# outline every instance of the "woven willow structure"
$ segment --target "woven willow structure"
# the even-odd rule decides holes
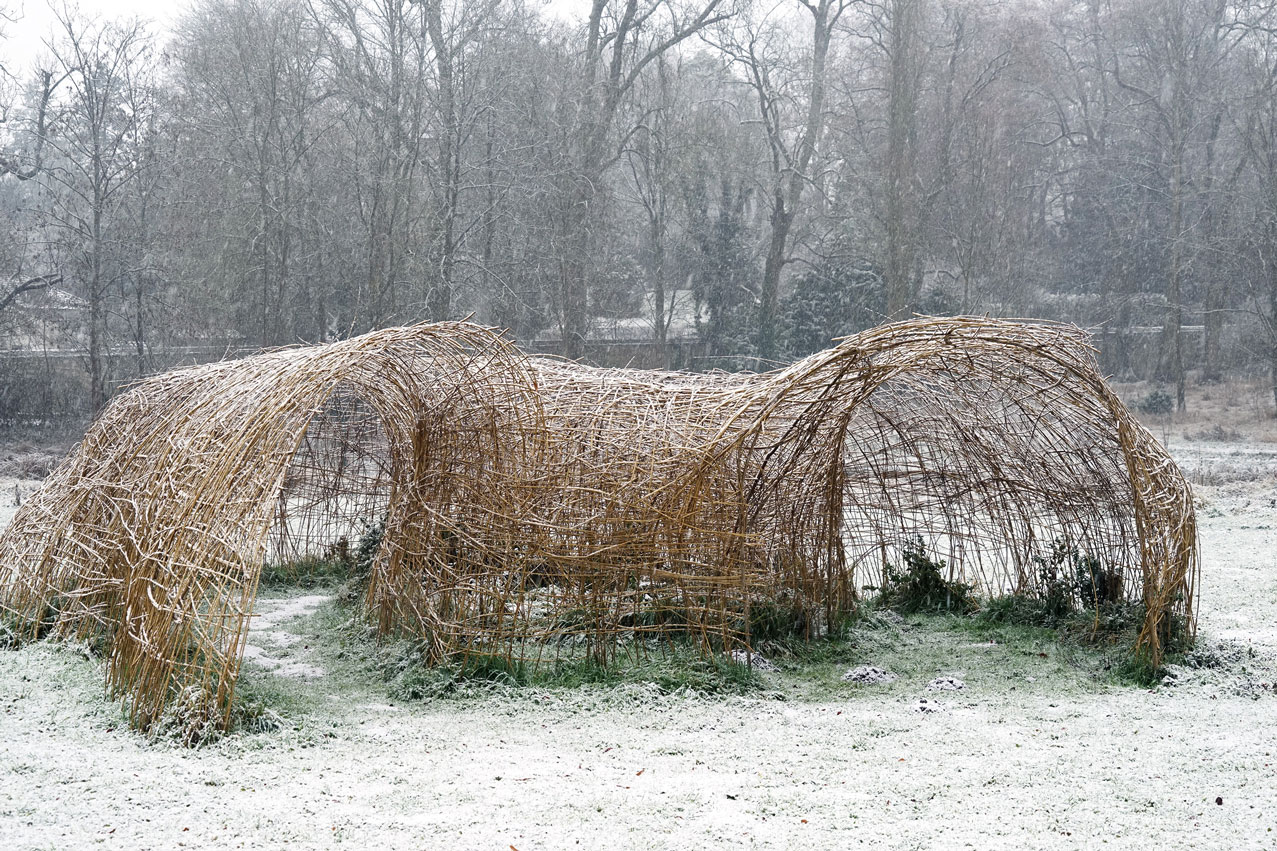
[[[367,528],[382,530],[367,589],[366,608],[382,635],[419,635],[438,659],[481,653],[540,660],[570,647],[606,662],[621,644],[646,646],[677,631],[718,650],[750,645],[751,614],[766,606],[797,614],[811,636],[829,629],[914,541],[945,560],[952,576],[986,594],[1043,594],[1052,553],[1071,553],[1104,565],[1112,594],[1145,604],[1147,616],[1135,650],[1158,660],[1172,617],[1192,626],[1197,560],[1195,516],[1189,487],[1174,462],[1105,385],[1083,332],[1063,325],[957,318],[916,320],[873,329],[781,370],[762,374],[691,374],[599,369],[525,355],[495,331],[460,322],[395,328],[328,345],[277,351],[158,376],[118,397],[0,537],[0,608],[21,629],[106,636],[109,687],[128,698],[135,724],[150,726],[177,694],[197,694],[212,718],[227,719],[263,564],[350,553]]]

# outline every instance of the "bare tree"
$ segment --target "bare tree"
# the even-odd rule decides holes
[[[458,4],[447,11],[442,0],[422,0],[426,30],[433,53],[434,73],[433,88],[437,129],[437,151],[435,167],[437,234],[433,277],[427,299],[427,316],[436,321],[451,318],[455,285],[454,272],[464,235],[462,199],[468,172],[464,145],[482,110],[482,106],[474,101],[468,86],[469,52],[484,30],[493,23],[498,0]]]
[[[8,66],[0,65],[0,131],[5,131],[10,141],[22,140],[31,146],[29,150],[0,151],[0,178],[10,176],[19,181],[29,181],[41,174],[44,164],[44,146],[48,125],[50,101],[62,81],[62,77],[55,78],[52,70],[44,69],[37,72],[39,83],[33,109],[14,93],[21,86],[18,77]],[[0,315],[24,294],[47,288],[61,282],[61,277],[55,274],[44,274],[25,278],[10,285],[8,291],[0,300]],[[7,38],[2,25],[13,22],[18,19],[8,6],[0,7],[0,44]]]
[[[920,235],[917,167],[918,127],[917,111],[920,85],[922,0],[888,0],[883,9],[881,44],[885,47],[889,60],[887,83],[887,120],[885,205],[887,312],[891,319],[907,318],[916,297],[916,282]]]
[[[0,313],[15,303],[19,297],[27,293],[37,291],[58,285],[62,280],[61,276],[56,274],[48,274],[28,278],[11,285],[8,291],[0,300]]]
[[[1165,291],[1166,303],[1159,374],[1175,384],[1178,410],[1185,410],[1186,369],[1183,338],[1185,282],[1200,246],[1194,234],[1199,230],[1201,176],[1194,173],[1195,168],[1207,170],[1195,162],[1195,154],[1213,150],[1211,135],[1219,129],[1219,113],[1206,103],[1205,93],[1219,84],[1214,78],[1232,43],[1221,36],[1229,4],[1223,0],[1160,0],[1132,10],[1131,61],[1117,65],[1116,83],[1136,98],[1135,105],[1152,118],[1144,127],[1156,145],[1167,210],[1165,240],[1166,262]]]
[[[402,313],[407,303],[424,290],[423,271],[416,250],[420,200],[418,189],[428,118],[427,82],[431,69],[431,47],[425,18],[428,4],[402,0],[312,0],[312,9],[327,43],[326,55],[333,68],[333,82],[347,106],[343,121],[350,139],[349,162],[345,164],[364,231],[364,273],[360,290],[359,325],[376,328]]]
[[[625,158],[635,195],[643,211],[647,227],[646,264],[648,283],[653,299],[651,319],[655,343],[664,350],[671,318],[666,308],[667,292],[667,235],[669,222],[674,134],[673,127],[676,121],[673,87],[677,82],[672,78],[679,72],[670,69],[666,56],[657,59],[655,79],[650,92],[640,92],[640,114],[636,129],[625,149]]]
[[[787,262],[791,232],[807,186],[813,182],[812,170],[826,119],[826,79],[832,41],[842,16],[855,0],[796,0],[805,17],[810,16],[810,41],[799,54],[803,57],[797,68],[789,64],[789,58],[796,52],[785,37],[784,27],[766,17],[743,22],[741,36],[727,43],[727,48],[744,70],[757,98],[758,108],[769,151],[766,195],[770,206],[769,234],[759,295],[756,344],[759,357],[771,360],[777,353],[777,312],[782,271]]]
[[[915,221],[926,219],[935,237],[929,250],[940,271],[957,279],[957,309],[964,314],[996,297],[1006,298],[1025,282],[1009,280],[1019,258],[1029,251],[1028,242],[1017,242],[1033,224],[1038,196],[1031,188],[1035,174],[1022,139],[1039,119],[1036,114],[1024,114],[1013,92],[1006,91],[1005,78],[1015,59],[1015,37],[996,21],[978,14],[971,7],[959,5],[943,8],[935,46],[931,52],[935,90],[924,104],[931,159],[917,179],[923,206],[930,212],[924,217],[920,212]]]
[[[687,7],[663,0],[592,0],[585,26],[584,45],[578,56],[578,74],[569,120],[569,170],[562,179],[558,235],[561,286],[560,305],[564,356],[571,358],[583,357],[589,314],[588,259],[591,253],[596,201],[601,199],[606,170],[619,158],[621,148],[616,137],[627,138],[633,128],[617,128],[617,120],[622,102],[648,67],[660,57],[705,28],[727,18],[729,13],[720,10],[726,0],[701,0]]]
[[[180,28],[173,50],[178,60],[180,127],[187,162],[180,170],[186,204],[210,225],[204,251],[188,250],[184,268],[233,294],[231,321],[261,345],[280,345],[301,338],[324,338],[327,329],[330,297],[323,251],[332,236],[325,233],[323,173],[337,164],[315,162],[315,153],[338,119],[324,108],[332,93],[326,82],[320,39],[308,8],[299,0],[205,0],[190,11]]]
[[[1252,200],[1253,222],[1248,229],[1249,236],[1239,241],[1244,251],[1251,255],[1254,274],[1247,277],[1250,301],[1263,331],[1272,395],[1277,405],[1277,26],[1277,4],[1264,2],[1245,4],[1245,15],[1239,15],[1237,30],[1244,40],[1242,72],[1244,99],[1241,111],[1241,128],[1248,157],[1246,168],[1256,181]]]
[[[98,411],[107,400],[108,298],[121,273],[120,248],[112,229],[118,224],[126,189],[146,165],[135,145],[137,123],[147,121],[150,104],[151,43],[141,23],[86,19],[65,8],[57,12],[59,35],[48,45],[53,58],[52,76],[65,80],[65,87],[44,135],[50,159],[45,172],[52,192],[48,220],[67,253],[87,304],[87,336],[91,410]]]
[[[48,128],[49,104],[64,77],[56,77],[51,70],[41,70],[39,74],[39,93],[35,109],[35,115],[30,132],[32,140],[30,152],[0,152],[0,176],[11,176],[19,180],[32,180],[43,170],[44,145]],[[0,104],[0,125],[9,125],[13,117],[14,107],[10,104]],[[0,68],[0,73],[8,74],[7,69]]]

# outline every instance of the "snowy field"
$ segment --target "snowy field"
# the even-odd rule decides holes
[[[345,617],[322,592],[298,592],[264,598],[251,638],[243,682],[281,712],[282,730],[235,735],[198,751],[129,733],[117,705],[103,700],[101,666],[70,648],[39,645],[0,653],[0,849],[353,848],[403,849],[702,848],[890,849],[1277,848],[1277,490],[1277,444],[1200,442],[1172,445],[1198,487],[1204,556],[1199,644],[1219,665],[1185,670],[1151,692],[1087,675],[1060,645],[989,644],[906,622],[885,639],[860,647],[821,681],[801,683],[768,673],[768,690],[745,698],[663,693],[648,686],[499,690],[425,703],[401,704],[358,662],[326,640]],[[888,685],[855,686],[841,682],[837,672],[860,664],[877,664],[901,675]],[[14,479],[0,480],[0,527],[12,514]],[[961,690],[927,690],[942,675],[962,681]]]

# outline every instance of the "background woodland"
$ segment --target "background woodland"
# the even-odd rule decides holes
[[[528,347],[602,360],[590,341],[630,339],[658,366],[768,368],[827,346],[830,338],[917,313],[1045,317],[1093,328],[1106,372],[1160,383],[1182,408],[1186,383],[1256,369],[1277,375],[1277,2],[1201,0],[602,0],[548,7],[520,0],[196,0],[171,29],[59,7],[57,25],[34,68],[5,67],[0,97],[0,418],[98,409],[122,382],[181,362],[270,346],[329,341],[394,324],[466,317],[507,328]],[[69,399],[46,399],[58,368],[83,376]]]

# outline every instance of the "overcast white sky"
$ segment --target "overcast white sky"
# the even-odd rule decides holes
[[[7,9],[11,17],[18,17],[18,21],[4,25],[5,41],[0,47],[0,58],[11,72],[21,75],[27,71],[43,49],[43,43],[52,33],[55,22],[54,14],[46,0],[0,0],[0,8]],[[79,0],[67,0],[66,5],[79,9],[88,14],[110,18],[135,16],[155,22],[156,32],[166,30],[187,6],[186,0]],[[55,8],[62,8],[64,0],[54,0]]]

